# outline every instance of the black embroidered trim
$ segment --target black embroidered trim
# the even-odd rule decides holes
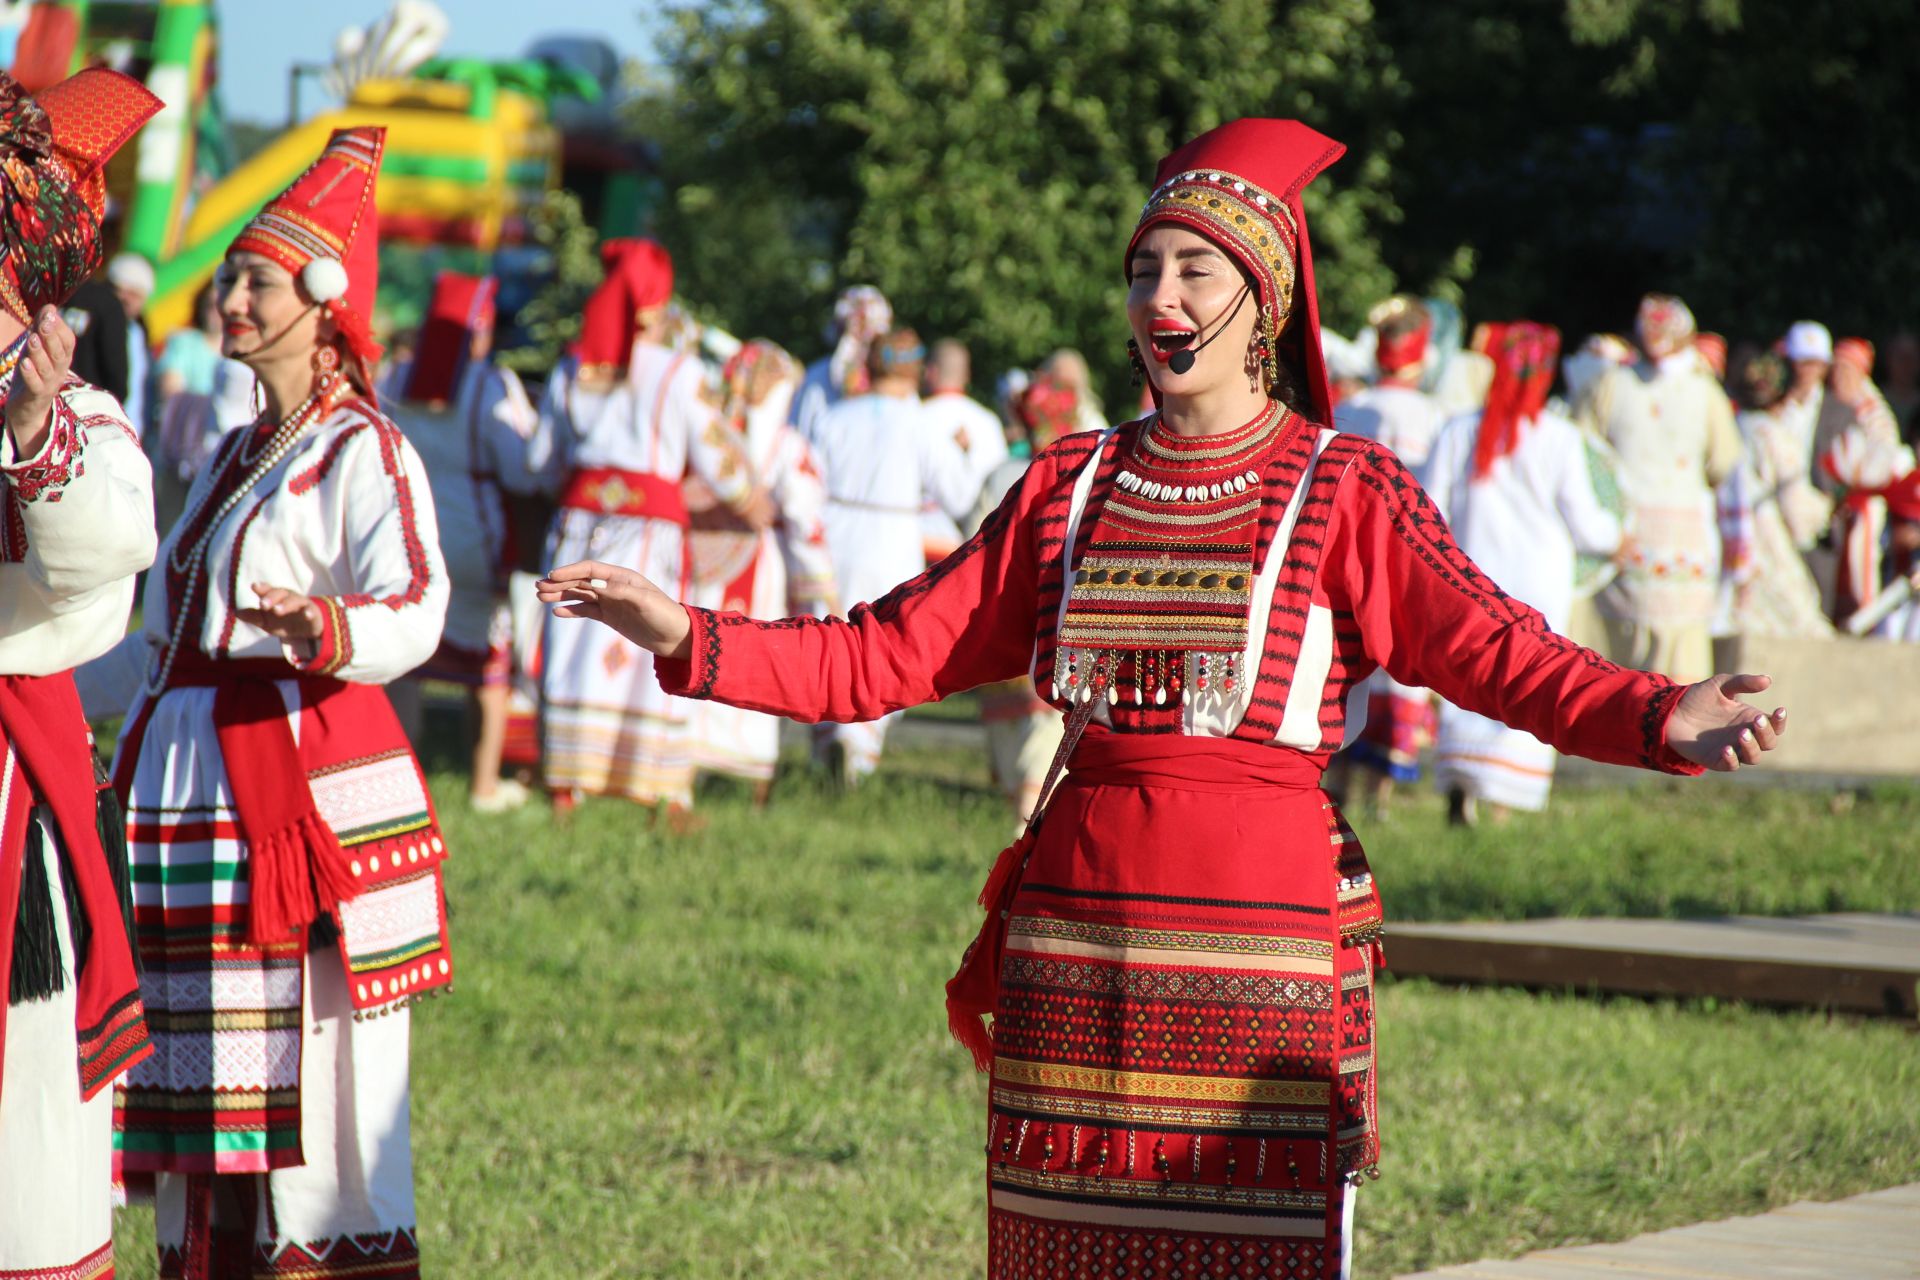
[[[1649,769],[1669,773],[1683,773],[1683,767],[1662,759],[1665,745],[1664,727],[1673,705],[1685,692],[1686,686],[1670,683],[1651,694],[1643,711],[1640,724],[1642,739],[1642,764]]]

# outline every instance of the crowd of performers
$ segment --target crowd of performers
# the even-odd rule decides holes
[[[1488,336],[1485,403],[1423,442],[1437,505],[1408,465],[1411,376],[1352,399],[1381,437],[1335,430],[1301,190],[1344,149],[1294,121],[1236,120],[1168,155],[1123,257],[1132,357],[1154,411],[1116,428],[1100,423],[1078,358],[1064,353],[1007,396],[1019,451],[996,414],[968,400],[965,350],[920,342],[869,289],[842,298],[832,355],[806,369],[771,344],[689,336],[671,305],[672,263],[651,241],[610,241],[579,340],[536,397],[491,359],[493,283],[443,275],[408,358],[387,361],[373,333],[382,127],[338,129],[309,169],[249,221],[227,251],[196,338],[219,346],[175,361],[190,413],[160,438],[200,458],[159,530],[156,476],[122,400],[78,376],[94,327],[72,300],[103,263],[106,161],[161,105],[135,81],[95,68],[33,96],[0,75],[0,576],[0,1278],[111,1275],[113,1189],[153,1210],[161,1276],[418,1276],[408,1070],[411,1007],[454,977],[435,803],[386,687],[425,670],[475,689],[477,804],[513,803],[499,775],[516,667],[537,679],[543,782],[562,805],[582,792],[630,797],[684,823],[698,767],[770,778],[780,716],[829,724],[816,749],[850,780],[873,769],[887,717],[914,703],[984,685],[997,769],[1029,821],[988,878],[986,923],[948,989],[951,1028],[990,1074],[990,1275],[1342,1275],[1351,1245],[1352,1189],[1379,1159],[1372,994],[1382,910],[1359,841],[1319,784],[1378,670],[1483,719],[1584,756],[1683,774],[1756,763],[1785,726],[1732,696],[1765,690],[1762,676],[1675,681],[1611,662],[1561,637],[1456,543],[1492,551],[1548,508],[1568,525],[1563,550],[1615,556],[1640,614],[1607,615],[1610,635],[1649,663],[1695,654],[1659,568],[1693,508],[1633,443],[1681,405],[1708,484],[1740,465],[1684,338],[1685,310],[1658,298],[1642,314],[1649,361],[1601,377],[1573,411],[1613,446],[1620,499],[1574,500],[1578,434],[1542,408],[1556,347],[1551,332],[1516,323]],[[251,375],[248,417],[222,433],[207,424],[229,363]],[[1411,302],[1380,322],[1381,368],[1427,339]],[[123,720],[110,777],[97,766],[89,721]],[[553,565],[517,611],[510,569]],[[123,265],[107,274],[118,305],[149,281]],[[139,572],[148,569],[137,631],[125,633]]]
[[[1829,637],[1842,632],[1895,640],[1920,640],[1910,581],[1920,567],[1920,475],[1915,471],[1913,410],[1920,405],[1920,344],[1901,336],[1883,363],[1904,399],[1907,427],[1874,381],[1875,348],[1862,338],[1834,339],[1822,323],[1801,320],[1773,341],[1729,350],[1724,337],[1698,331],[1687,305],[1670,295],[1646,296],[1630,337],[1597,333],[1563,358],[1557,330],[1529,322],[1483,325],[1463,344],[1459,310],[1446,301],[1395,297],[1379,305],[1358,342],[1328,336],[1340,427],[1389,447],[1420,479],[1461,545],[1508,593],[1540,610],[1552,627],[1622,662],[1691,682],[1712,672],[1716,640]],[[1546,806],[1556,754],[1543,742],[1381,674],[1374,677],[1367,728],[1348,756],[1348,785],[1377,807],[1396,783],[1417,779],[1426,749],[1455,822]]]

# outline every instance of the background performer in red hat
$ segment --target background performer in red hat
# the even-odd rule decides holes
[[[128,711],[114,776],[126,798],[145,1000],[155,1019],[155,1054],[128,1077],[120,1118],[121,1156],[130,1184],[154,1176],[161,1276],[417,1276],[409,1124],[409,1004],[452,981],[440,871],[446,851],[420,769],[381,686],[421,664],[438,645],[450,590],[423,466],[396,426],[375,407],[368,372],[379,354],[367,326],[377,282],[374,186],[385,142],[382,128],[337,130],[316,162],[240,232],[218,277],[225,353],[253,369],[266,400],[258,422],[230,432],[196,481],[145,588],[144,628],[85,672],[90,712]]]
[[[687,534],[690,520],[680,484],[691,473],[756,530],[770,524],[771,510],[735,434],[727,430],[706,391],[700,360],[665,343],[664,326],[673,284],[673,264],[665,250],[654,241],[615,239],[601,246],[607,277],[584,307],[582,337],[547,385],[532,452],[554,481],[560,509],[555,521],[551,564],[601,552],[631,560],[684,594],[688,586]],[[659,808],[676,827],[688,821],[693,779],[686,707],[662,690],[645,655],[617,634],[547,627],[542,645],[543,755],[547,786],[564,807],[582,793],[619,796]]]
[[[1372,992],[1381,910],[1360,844],[1318,786],[1326,760],[1350,735],[1349,701],[1376,667],[1582,755],[1681,774],[1756,762],[1785,725],[1729,695],[1766,689],[1765,677],[1718,677],[1691,687],[1616,666],[1550,632],[1538,612],[1507,597],[1461,552],[1407,468],[1379,444],[1333,431],[1301,189],[1343,149],[1296,121],[1238,120],[1203,135],[1165,159],[1124,258],[1132,339],[1160,409],[1139,422],[1054,443],[959,552],[844,620],[763,622],[684,607],[629,569],[592,561],[556,568],[541,588],[561,616],[603,620],[651,650],[668,689],[805,719],[860,720],[1032,669],[1044,696],[1069,714],[1061,754],[1072,770],[1036,824],[1000,857],[982,894],[987,921],[947,991],[953,1029],[992,1074],[987,1130],[990,1276],[1332,1276],[1343,1270],[1352,1185],[1377,1163]]]
[[[100,824],[93,745],[69,668],[109,649],[124,633],[137,573],[153,560],[151,473],[132,427],[114,397],[70,375],[76,338],[56,309],[100,265],[105,163],[162,105],[135,80],[94,68],[32,96],[0,72],[0,399],[4,400],[4,433],[0,433],[0,1060],[0,1277],[99,1277],[113,1274],[111,1228],[112,1082],[150,1050],[126,920],[126,865],[117,822]]]

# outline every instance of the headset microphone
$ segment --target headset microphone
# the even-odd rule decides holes
[[[1220,326],[1216,328],[1215,333],[1193,347],[1181,349],[1173,353],[1167,361],[1169,370],[1176,375],[1183,375],[1191,370],[1196,362],[1198,351],[1203,349],[1222,333],[1227,325],[1231,324],[1251,291],[1244,288],[1232,311]]]

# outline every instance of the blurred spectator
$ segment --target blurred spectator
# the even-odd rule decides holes
[[[1832,503],[1813,485],[1796,443],[1780,421],[1790,371],[1784,358],[1771,352],[1755,355],[1736,371],[1733,387],[1740,407],[1737,422],[1744,444],[1743,462],[1729,483],[1741,482],[1748,496],[1749,541],[1742,572],[1733,576],[1728,622],[1731,635],[1816,637],[1833,632],[1822,609],[1819,586],[1803,557],[1828,526]]]
[[[1031,374],[1026,369],[1014,368],[1003,372],[995,383],[996,403],[1011,458],[1030,458],[1026,435],[1018,420],[1017,411],[1018,398],[1031,382]]]
[[[1334,409],[1334,426],[1379,441],[1415,471],[1424,466],[1445,419],[1438,403],[1421,389],[1433,325],[1427,307],[1416,299],[1399,295],[1376,306],[1369,317],[1374,334],[1373,358],[1378,374],[1375,384],[1352,393]],[[1432,742],[1435,723],[1432,696],[1427,690],[1395,681],[1383,668],[1370,676],[1368,720],[1359,740],[1346,752],[1347,764],[1365,767],[1367,793],[1363,800],[1375,810],[1387,803],[1395,783],[1416,781],[1419,776],[1419,754]]]
[[[111,285],[103,278],[94,278],[76,289],[63,308],[63,316],[76,336],[71,368],[74,375],[104,390],[125,406],[129,388],[127,312]]]
[[[982,719],[986,729],[992,775],[1023,823],[1038,801],[1049,765],[1060,744],[1064,726],[1061,715],[1039,698],[1029,674],[1011,680],[985,685],[979,691]],[[1058,437],[1081,430],[1082,417],[1078,391],[1064,371],[1042,372],[1020,394],[1013,409],[1030,456],[1043,450]],[[967,526],[969,533],[978,528],[1026,473],[1027,461],[1009,456],[988,477]]]
[[[1825,385],[1834,355],[1833,342],[1829,330],[1817,321],[1801,320],[1790,326],[1782,342],[1782,352],[1790,367],[1789,385],[1778,415],[1780,424],[1800,450],[1810,467],[1814,454],[1814,442],[1825,399]]]
[[[824,526],[825,487],[814,454],[789,423],[791,402],[803,375],[798,363],[771,341],[755,340],[740,346],[724,365],[722,417],[779,513],[772,527],[756,530],[714,497],[709,487],[693,477],[683,483],[691,518],[691,605],[771,620],[799,613],[837,611],[832,564]],[[743,778],[753,783],[757,804],[768,800],[779,753],[779,719],[706,699],[689,702],[689,753],[696,769]]]
[[[514,637],[507,589],[516,551],[512,515],[505,492],[530,490],[535,482],[526,464],[538,413],[516,374],[492,362],[497,284],[492,278],[440,272],[412,358],[392,371],[399,394],[385,403],[423,459],[432,491],[451,591],[440,645],[413,678],[445,681],[466,688],[475,731],[471,761],[471,800],[478,812],[499,812],[524,804],[532,794],[521,782],[500,776],[513,674]]]
[[[1623,521],[1600,501],[1587,465],[1579,428],[1546,408],[1559,350],[1559,334],[1551,327],[1524,322],[1491,326],[1484,342],[1495,372],[1484,411],[1450,419],[1435,443],[1423,481],[1463,550],[1509,595],[1539,610],[1554,631],[1564,631],[1572,607],[1576,552],[1611,558],[1622,549]],[[1450,821],[1471,826],[1482,803],[1493,807],[1497,818],[1505,809],[1539,810],[1547,804],[1556,753],[1529,733],[1443,703],[1435,757],[1436,785],[1448,796]]]
[[[981,483],[1007,456],[1007,439],[995,413],[966,394],[971,380],[971,358],[966,345],[952,338],[934,343],[927,362],[924,379],[923,421],[926,429],[947,436],[963,456],[976,497]],[[922,528],[923,553],[928,564],[944,558],[959,546],[963,536],[954,518],[931,504],[923,513]]]
[[[1726,383],[1728,365],[1728,345],[1725,337],[1717,333],[1702,332],[1695,335],[1693,342],[1694,349],[1716,381]]]
[[[834,404],[817,419],[812,444],[824,473],[829,494],[824,521],[842,605],[849,607],[874,600],[925,570],[920,534],[921,514],[929,501],[956,520],[969,511],[980,489],[952,437],[925,428],[919,392],[926,352],[911,329],[898,329],[872,340],[868,354],[869,390]],[[843,782],[858,782],[876,769],[891,717],[870,723],[821,726],[815,736],[816,753]]]
[[[1889,338],[1881,355],[1881,389],[1901,429],[1903,439],[1911,445],[1920,434],[1920,337],[1903,330]]]
[[[138,254],[123,252],[113,258],[107,267],[107,279],[126,316],[127,393],[122,402],[129,419],[143,435],[148,428],[148,393],[152,360],[143,314],[155,286],[155,274],[151,263]]]
[[[1819,421],[1820,434],[1816,441],[1815,474],[1824,478],[1840,497],[1834,527],[1835,549],[1838,555],[1832,592],[1832,617],[1843,624],[1857,610],[1872,604],[1881,587],[1884,541],[1887,535],[1889,513],[1883,490],[1914,469],[1913,451],[1902,443],[1894,415],[1870,377],[1875,355],[1871,344],[1861,338],[1847,338],[1835,344],[1828,391]]]
[[[1075,431],[1103,431],[1108,425],[1101,400],[1092,386],[1090,369],[1083,355],[1074,348],[1060,348],[1051,353],[1036,369],[1035,375],[1048,378],[1058,386],[1072,392],[1075,399]]]
[[[892,328],[892,307],[881,291],[871,285],[849,287],[836,301],[833,318],[827,337],[835,344],[833,352],[808,366],[793,407],[793,423],[804,439],[813,444],[815,428],[825,411],[844,397],[864,392],[869,384],[867,352],[875,339]]]
[[[1610,657],[1625,665],[1664,673],[1685,684],[1713,674],[1711,628],[1717,605],[1721,555],[1715,492],[1740,462],[1741,444],[1728,397],[1693,350],[1693,315],[1677,297],[1649,293],[1640,304],[1636,333],[1644,358],[1632,366],[1603,371],[1582,409],[1585,425],[1611,443],[1620,460],[1622,486],[1632,502],[1633,546],[1619,574],[1598,597],[1609,635]]]
[[[171,334],[155,364],[153,384],[157,406],[162,414],[169,398],[184,393],[210,397],[221,359],[221,346],[224,323],[219,308],[216,286],[210,282],[195,296],[194,323]]]

